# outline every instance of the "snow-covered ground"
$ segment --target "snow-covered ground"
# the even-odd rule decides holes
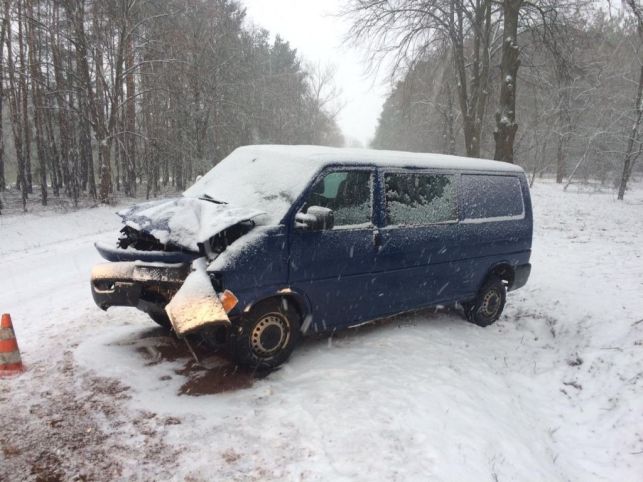
[[[95,208],[64,214],[0,216],[0,312],[11,312],[27,371],[19,377],[0,379],[0,481],[48,478],[174,480],[517,480],[630,481],[643,479],[643,186],[639,185],[621,203],[610,193],[563,192],[560,186],[538,182],[532,192],[536,219],[532,277],[526,287],[509,295],[506,311],[497,325],[484,329],[464,322],[457,311],[445,310],[404,316],[334,337],[306,341],[282,369],[258,380],[220,365],[224,362],[211,356],[202,361],[209,371],[194,364],[185,347],[134,310],[118,309],[103,313],[92,304],[88,281],[90,266],[100,260],[91,243],[112,238],[120,223],[112,208]],[[223,393],[211,393],[221,388],[237,388]]]

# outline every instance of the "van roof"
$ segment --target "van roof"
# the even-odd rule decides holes
[[[325,147],[321,146],[294,145],[252,145],[238,148],[238,151],[272,157],[277,156],[291,160],[309,163],[316,163],[320,167],[335,163],[362,163],[386,167],[418,167],[447,169],[515,172],[523,172],[522,168],[514,164],[477,158],[471,158],[441,154],[417,153],[398,151],[367,149]]]

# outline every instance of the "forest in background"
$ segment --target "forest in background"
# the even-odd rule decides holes
[[[627,0],[609,3],[593,0],[349,0],[344,13],[352,22],[350,39],[369,48],[373,68],[388,68],[391,72],[392,90],[384,105],[372,147],[455,154],[514,162],[528,170],[531,177],[546,174],[554,176],[559,183],[593,180],[617,188],[620,200],[643,149],[641,122],[643,114],[643,7],[639,0]]]
[[[51,196],[64,196],[76,202],[86,196],[107,203],[115,194],[152,196],[165,189],[182,190],[240,144],[263,143],[342,145],[344,141],[335,121],[337,90],[333,83],[333,69],[306,66],[295,50],[279,36],[273,40],[266,30],[246,25],[244,7],[233,0],[0,0],[0,192],[10,188],[20,190],[23,207],[29,198],[37,197],[45,206]]]
[[[28,200],[46,205],[52,196],[56,199],[109,201],[118,196],[150,196],[183,189],[239,145],[267,143],[344,145],[336,120],[341,103],[332,68],[309,66],[286,41],[248,23],[242,1],[229,0],[0,0],[0,211],[4,191],[10,190],[24,209]],[[493,158],[522,165],[534,180],[539,175],[553,175],[559,183],[592,180],[617,189],[621,199],[631,174],[641,170],[643,102],[643,8],[639,0],[622,0],[616,4],[590,0],[347,0],[343,15],[352,25],[347,38],[367,47],[373,68],[389,68],[392,90],[384,105],[372,147]]]

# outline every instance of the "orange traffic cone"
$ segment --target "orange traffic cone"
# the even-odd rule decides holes
[[[3,314],[0,323],[0,376],[18,373],[23,371],[24,368],[22,363],[20,354],[12,324],[11,318],[9,314]]]

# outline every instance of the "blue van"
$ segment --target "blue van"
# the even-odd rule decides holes
[[[532,236],[532,212],[528,184],[523,170],[516,165],[486,160],[431,154],[305,146],[248,146],[237,149],[178,198],[145,203],[120,211],[124,224],[117,244],[96,246],[108,263],[97,265],[92,271],[91,289],[98,307],[133,306],[147,312],[155,322],[174,330],[179,337],[195,332],[212,341],[226,344],[239,364],[270,368],[285,362],[302,335],[334,331],[403,312],[444,304],[460,304],[468,321],[484,327],[496,321],[503,311],[507,292],[522,287],[529,277]]]

